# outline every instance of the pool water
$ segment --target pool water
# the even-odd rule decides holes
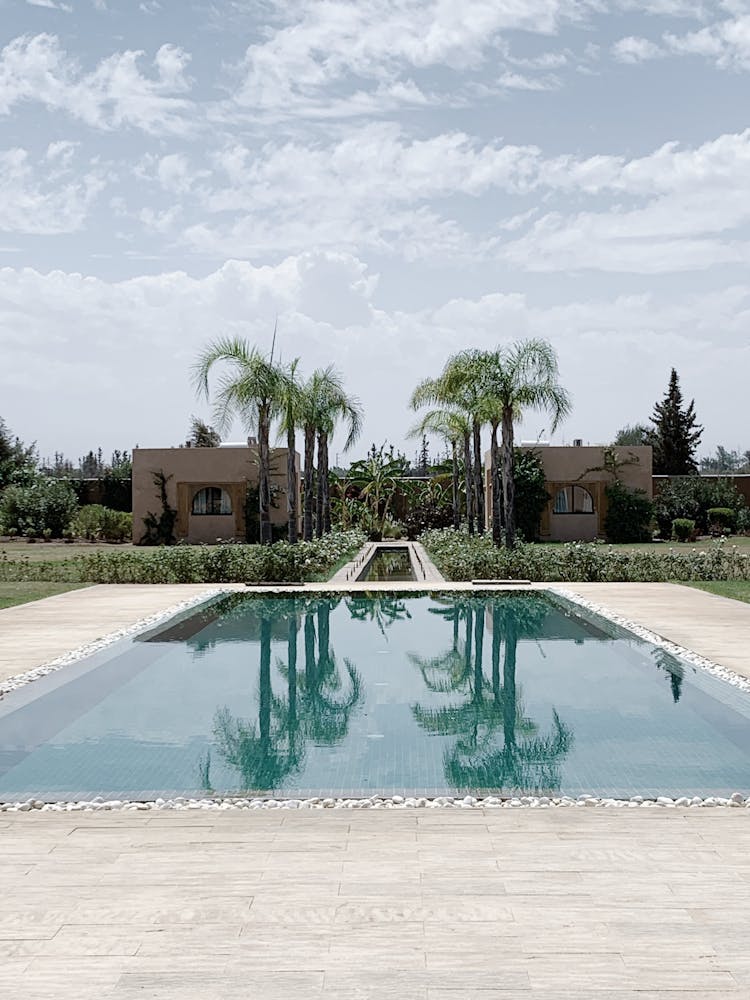
[[[0,703],[0,799],[118,797],[219,793],[336,794],[546,791],[564,794],[720,794],[750,790],[750,696],[558,598],[540,595],[382,594],[375,595],[289,596],[232,595],[216,599],[134,639],[125,640],[8,695]]]
[[[395,582],[410,581],[415,579],[408,548],[404,547],[379,547],[367,566],[364,575],[360,578],[364,581]]]

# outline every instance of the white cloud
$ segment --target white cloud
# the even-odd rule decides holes
[[[58,10],[68,13],[72,12],[72,7],[68,4],[54,0],[26,0],[26,3],[31,6],[39,7]]]
[[[745,237],[733,231],[750,223],[750,131],[725,135],[692,149],[670,142],[646,156],[629,159],[610,155],[545,157],[539,147],[480,143],[464,133],[447,133],[427,139],[410,138],[394,125],[370,125],[354,130],[338,141],[311,145],[298,141],[265,144],[259,151],[237,143],[212,154],[211,171],[198,168],[179,155],[152,162],[142,176],[156,176],[164,189],[193,199],[201,220],[187,225],[184,237],[191,248],[214,255],[239,255],[255,259],[271,252],[297,252],[311,246],[395,253],[410,259],[489,259],[498,255],[533,270],[593,267],[597,269],[652,272],[692,269],[746,260]],[[469,226],[457,198],[485,201],[486,218]],[[620,203],[601,209],[601,200],[614,198]],[[587,210],[587,199],[597,199],[596,211]],[[508,231],[518,237],[503,247]]]
[[[184,437],[187,420],[197,405],[189,383],[189,368],[208,339],[224,332],[248,337],[267,350],[277,314],[280,350],[285,358],[300,356],[305,371],[335,359],[351,390],[362,398],[367,418],[361,448],[386,437],[400,445],[409,422],[408,395],[418,379],[437,371],[470,331],[472,345],[489,348],[500,340],[535,334],[549,338],[559,351],[563,380],[574,396],[574,413],[559,437],[607,440],[621,424],[645,418],[663,389],[676,356],[686,396],[696,396],[699,418],[709,426],[706,444],[734,438],[737,423],[723,401],[743,397],[750,353],[746,333],[750,310],[750,287],[742,286],[683,296],[677,303],[647,294],[585,300],[541,307],[522,294],[494,292],[470,299],[445,297],[428,309],[388,312],[375,306],[376,282],[361,260],[347,254],[302,254],[268,268],[233,260],[201,279],[177,271],[113,283],[60,271],[43,275],[31,269],[0,268],[0,328],[4,329],[3,400],[15,429],[25,437],[38,439],[44,453],[60,448],[74,454],[94,443],[112,447],[178,444]],[[531,417],[525,433],[538,434],[544,422]],[[52,410],[47,403],[52,391],[58,404]],[[90,413],[97,412],[97,425],[92,433]],[[63,427],[57,418],[61,410],[67,415]],[[712,383],[721,385],[721,392],[710,393]]]
[[[337,100],[336,86],[356,80],[363,105],[373,102],[379,110],[393,108],[395,99],[406,104],[426,98],[412,76],[431,67],[443,67],[467,77],[500,51],[508,51],[501,33],[520,30],[541,35],[555,35],[563,24],[583,21],[598,5],[596,0],[532,0],[501,2],[494,0],[472,0],[458,5],[437,0],[361,0],[356,4],[333,2],[276,3],[277,13],[282,24],[261,42],[249,46],[242,63],[236,68],[241,80],[233,96],[236,102],[258,114],[271,112],[278,115],[322,113],[332,99]],[[509,72],[500,76],[500,88],[532,85]],[[341,112],[354,114],[356,106],[344,101]],[[446,90],[429,98],[433,102],[445,100]],[[547,58],[560,65],[560,54],[549,54]],[[393,88],[407,83],[407,90],[401,93]]]
[[[77,231],[82,227],[93,203],[106,184],[100,169],[91,167],[84,173],[69,171],[71,152],[68,143],[57,143],[58,149],[47,153],[47,165],[33,164],[27,150],[16,148],[0,152],[0,231],[33,234],[52,234]]]
[[[636,63],[669,55],[678,56],[700,56],[715,64],[719,69],[743,71],[750,69],[750,13],[736,4],[732,4],[735,16],[711,24],[694,31],[678,34],[671,32],[664,33],[659,44],[644,38],[628,37],[619,40],[613,47],[613,55],[621,62]]]
[[[62,111],[96,128],[109,130],[132,126],[151,133],[182,133],[190,130],[187,114],[191,103],[182,96],[191,88],[186,72],[190,56],[176,45],[164,44],[158,49],[154,58],[155,76],[143,76],[138,64],[143,52],[128,50],[116,53],[104,59],[90,72],[84,72],[76,59],[68,54],[54,35],[42,34],[34,36],[21,36],[10,42],[0,53],[0,114],[7,114],[18,104],[36,101],[52,111]]]
[[[660,57],[665,54],[659,46],[647,39],[639,37],[630,36],[621,39],[614,45],[612,50],[616,60],[620,62],[633,64]]]

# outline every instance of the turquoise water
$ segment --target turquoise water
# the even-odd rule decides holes
[[[245,594],[222,598],[16,691],[0,701],[0,798],[130,797],[215,792],[273,792],[291,795],[543,791],[573,794],[718,794],[750,790],[750,696],[560,600],[536,595],[361,595],[308,597],[298,594],[271,599]]]

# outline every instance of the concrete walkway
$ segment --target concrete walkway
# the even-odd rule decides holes
[[[0,869],[4,896],[0,913],[0,995],[28,1000],[276,1000],[504,1000],[513,996],[550,1000],[668,1000],[750,996],[750,813],[746,810],[569,810],[291,812],[131,814],[4,814],[0,823]]]
[[[683,646],[750,679],[750,604],[711,594],[691,587],[662,583],[591,583],[566,585],[565,588],[578,594],[586,600],[599,604],[671,641]]]
[[[208,585],[99,585],[65,593],[27,604],[0,610],[0,682],[8,677],[27,671],[118,630],[211,590]]]

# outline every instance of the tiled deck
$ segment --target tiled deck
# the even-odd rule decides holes
[[[745,810],[575,810],[198,813],[147,814],[4,814],[0,819],[0,849],[3,901],[0,913],[0,995],[44,1000],[262,1000],[386,1000],[503,1000],[512,996],[554,1000],[667,1000],[750,996],[747,928],[750,921],[750,813]]]

